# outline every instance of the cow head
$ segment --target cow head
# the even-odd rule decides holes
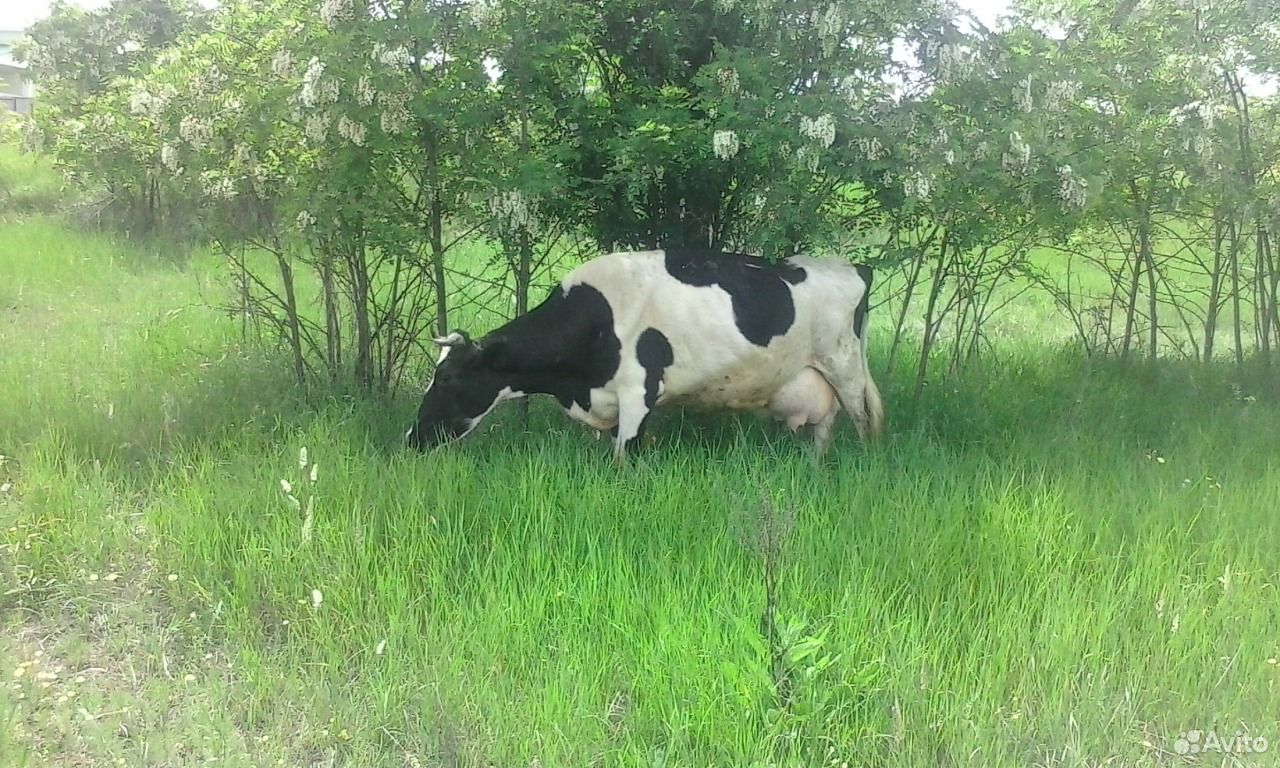
[[[432,380],[428,385],[418,411],[416,424],[405,434],[409,445],[420,450],[430,449],[440,444],[465,437],[500,401],[521,395],[509,386],[509,377],[504,375],[495,364],[497,344],[487,345],[473,341],[463,332],[455,331],[445,337],[433,339],[441,350]]]

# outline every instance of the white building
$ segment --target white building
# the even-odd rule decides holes
[[[0,109],[6,108],[21,113],[30,113],[35,95],[35,85],[27,76],[26,65],[15,61],[12,55],[12,46],[25,35],[22,30],[0,30]]]

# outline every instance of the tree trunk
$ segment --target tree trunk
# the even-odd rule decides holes
[[[286,321],[293,361],[295,378],[300,386],[305,386],[306,382],[305,373],[305,364],[302,348],[300,325],[292,267],[282,249],[277,249],[275,254],[285,293],[286,309]]]
[[[1213,356],[1217,322],[1221,300],[1222,280],[1222,251],[1224,236],[1222,221],[1220,210],[1214,209],[1214,230],[1213,263],[1211,274],[1211,282],[1204,324],[1203,359],[1204,363],[1211,363]]]
[[[905,321],[925,259],[925,253],[939,229],[935,226],[921,243],[916,257],[913,261],[905,289],[902,304],[895,321],[893,338],[886,365],[887,370],[892,370],[897,356],[902,338]]]
[[[945,274],[949,237],[949,231],[944,235],[940,245],[937,264],[934,271],[925,317],[925,326],[912,396],[917,400],[922,392],[926,377],[929,357],[937,330],[934,317],[938,299],[941,294],[945,280]]]
[[[341,332],[338,309],[338,300],[335,288],[332,258],[330,254],[323,254],[321,261],[321,277],[325,314],[326,338],[326,360],[331,379],[337,379],[341,364]]]
[[[373,342],[369,320],[369,279],[363,241],[359,239],[352,247],[348,257],[353,293],[353,309],[356,331],[356,358],[354,368],[357,381],[362,388],[369,389],[373,383],[372,358],[372,346]]]
[[[1235,220],[1231,219],[1228,223],[1228,232],[1230,240],[1230,250],[1233,315],[1233,333],[1235,358],[1238,369],[1243,367],[1243,351],[1239,254],[1240,250],[1239,231]]]
[[[1140,252],[1146,266],[1146,272],[1148,283],[1149,339],[1148,356],[1150,360],[1156,360],[1158,356],[1159,330],[1158,315],[1157,273],[1152,251],[1150,217],[1144,217],[1140,234]]]

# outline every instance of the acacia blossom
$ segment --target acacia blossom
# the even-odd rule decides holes
[[[1057,169],[1059,179],[1058,196],[1066,206],[1078,208],[1083,208],[1087,201],[1087,180],[1076,175],[1070,165],[1065,164]]]
[[[337,133],[355,146],[364,146],[366,137],[366,129],[364,124],[351,120],[344,115],[339,118],[337,125]]]
[[[388,47],[379,43],[374,45],[370,55],[372,59],[386,66],[401,69],[408,67],[412,62],[412,57],[408,49],[402,46],[396,47]]]
[[[271,70],[276,77],[283,79],[293,78],[295,62],[292,53],[288,50],[282,49],[273,56],[271,63]]]
[[[304,129],[304,133],[308,141],[315,144],[322,143],[326,138],[331,119],[330,115],[326,112],[318,112],[307,117]]]
[[[726,94],[736,94],[740,88],[739,76],[737,71],[733,68],[723,68],[718,71],[717,76],[718,82]]]
[[[800,134],[818,143],[825,148],[830,147],[834,141],[836,129],[833,116],[829,114],[823,114],[816,118],[802,117],[800,123]]]
[[[165,144],[161,147],[160,154],[160,160],[163,167],[175,176],[181,176],[183,172],[178,156],[178,152],[176,148],[169,144]]]
[[[874,162],[882,159],[887,156],[887,152],[877,137],[858,137],[856,141],[858,147],[867,160]]]
[[[332,29],[341,22],[351,20],[354,16],[354,10],[351,0],[323,0],[320,6],[319,12],[322,22],[327,28]]]
[[[314,107],[336,103],[339,95],[339,87],[336,80],[324,77],[325,64],[314,56],[309,62],[303,77],[300,99],[303,105],[307,107]]]
[[[382,107],[379,120],[380,126],[383,132],[389,135],[401,134],[408,126],[412,118],[409,109],[409,96],[402,92],[384,92],[376,97]]]
[[[727,161],[737,155],[740,147],[738,138],[735,132],[731,130],[718,130],[714,132],[712,144],[713,151],[717,158]]]
[[[368,76],[361,76],[357,82],[354,90],[357,103],[363,106],[371,106],[376,98],[376,90],[371,80]]]
[[[194,115],[187,115],[182,118],[179,124],[178,132],[181,139],[194,149],[198,151],[204,148],[212,139],[212,128],[209,123]]]
[[[509,231],[532,230],[536,222],[534,207],[518,188],[497,193],[489,199],[488,206],[490,213],[500,228]]]

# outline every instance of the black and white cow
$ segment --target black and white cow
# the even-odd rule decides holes
[[[435,340],[441,350],[434,377],[423,398],[415,424],[406,435],[409,445],[425,448],[466,435],[502,401],[533,394],[552,394],[571,416],[598,430],[613,430],[615,457],[620,459],[641,434],[648,414],[657,406],[676,402],[733,409],[770,409],[793,429],[812,424],[818,455],[825,449],[840,404],[851,416],[861,439],[879,433],[883,417],[880,395],[866,365],[866,335],[871,269],[830,260],[796,256],[776,263],[744,255],[669,249],[605,254],[571,271],[541,305],[475,342],[459,331]]]

